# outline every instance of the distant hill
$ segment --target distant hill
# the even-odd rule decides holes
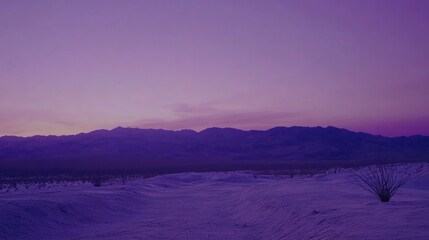
[[[278,127],[263,131],[246,131],[230,128],[211,128],[198,132],[190,130],[173,131],[157,129],[118,128],[111,130],[100,130],[68,136],[0,137],[0,169],[7,169],[35,168],[44,169],[53,168],[66,169],[147,169],[180,168],[191,170],[199,168],[210,168],[220,170],[237,169],[294,163],[331,163],[347,164],[364,162],[373,163],[390,161],[395,162],[406,162],[429,161],[429,137],[423,136],[401,137],[391,138],[350,131],[333,127]]]

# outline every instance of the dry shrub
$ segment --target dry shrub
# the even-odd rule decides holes
[[[400,187],[407,183],[412,174],[406,171],[402,171],[395,165],[378,165],[376,166],[370,166],[363,170],[359,171],[354,171],[353,174],[357,177],[357,181],[354,182],[360,186],[374,195],[374,196],[382,202],[389,202],[392,197],[397,191]]]

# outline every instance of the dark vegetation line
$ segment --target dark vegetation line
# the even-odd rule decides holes
[[[28,188],[32,186],[40,187],[44,187],[48,185],[66,185],[72,183],[90,183],[97,187],[108,182],[119,182],[124,183],[132,179],[153,177],[154,176],[167,174],[187,172],[202,172],[227,171],[248,170],[271,175],[284,175],[292,177],[295,175],[306,174],[311,176],[315,174],[325,173],[330,169],[353,168],[361,168],[374,163],[368,161],[354,162],[335,161],[313,162],[292,161],[287,163],[256,163],[252,162],[248,163],[232,164],[204,165],[199,166],[193,165],[176,166],[140,169],[64,169],[58,168],[44,169],[42,168],[38,169],[30,168],[10,169],[0,172],[0,190],[5,189],[9,189]],[[385,165],[393,162],[385,161]]]

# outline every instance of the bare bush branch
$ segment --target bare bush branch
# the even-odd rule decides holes
[[[412,174],[406,171],[402,171],[395,165],[379,165],[375,166],[370,166],[363,170],[359,171],[354,171],[353,174],[360,180],[355,182],[361,187],[371,193],[382,202],[389,202],[392,197],[397,191],[400,187],[407,183]]]

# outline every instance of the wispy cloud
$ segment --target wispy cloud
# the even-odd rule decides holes
[[[218,108],[210,104],[206,104],[195,106],[184,104],[171,105],[171,109],[175,116],[175,119],[145,119],[133,124],[134,127],[151,128],[161,128],[177,130],[180,129],[188,129],[201,130],[210,127],[231,127],[243,129],[264,129],[282,125],[288,125],[299,122],[308,115],[301,113],[265,111],[246,111],[226,110]]]

